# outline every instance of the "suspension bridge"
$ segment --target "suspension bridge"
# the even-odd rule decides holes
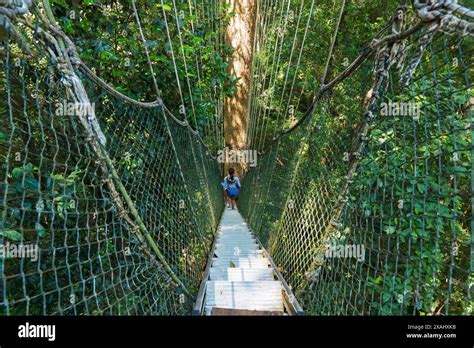
[[[258,166],[245,169],[237,210],[225,209],[221,183],[225,170],[215,154],[226,146],[225,107],[227,98],[226,83],[215,66],[225,66],[227,27],[231,10],[225,1],[130,1],[66,11],[60,1],[0,0],[0,315],[426,315],[473,314],[473,245],[472,102],[474,12],[462,0],[389,2],[382,22],[357,26],[368,19],[357,4],[348,1],[264,0],[255,2],[246,123],[231,125],[245,134],[245,149],[258,151]],[[110,46],[125,45],[121,53],[129,55],[115,65],[99,65],[70,24],[77,15],[89,36],[95,31],[83,21],[100,9],[110,22],[125,26],[109,36]],[[143,95],[123,84],[124,70],[149,89]],[[95,40],[99,58],[110,59],[114,56],[99,39]],[[328,255],[328,245],[335,250],[363,250],[363,255]],[[139,48],[140,55],[127,54]]]

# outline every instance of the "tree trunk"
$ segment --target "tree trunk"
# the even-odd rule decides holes
[[[234,52],[229,62],[229,69],[234,79],[238,79],[237,89],[233,98],[226,98],[224,108],[224,130],[225,144],[229,149],[240,150],[244,150],[247,142],[246,135],[246,131],[249,114],[248,106],[251,84],[251,71],[253,52],[254,29],[256,10],[256,0],[225,0],[231,4],[229,11],[236,13],[231,19],[226,31],[226,42],[233,48]],[[226,163],[224,167],[226,171],[231,165],[236,169],[237,175],[242,176],[247,167],[246,163],[242,162],[238,163]]]

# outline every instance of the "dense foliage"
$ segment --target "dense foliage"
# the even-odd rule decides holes
[[[400,54],[386,72],[383,88],[373,91],[381,51],[375,52],[347,78],[326,92],[309,115],[317,89],[343,72],[374,38],[390,33],[392,17],[399,1],[348,1],[342,13],[339,1],[290,0],[278,1],[258,1],[249,109],[248,148],[259,150],[258,167],[250,170],[244,181],[239,207],[309,314],[325,315],[336,314],[419,315],[472,313],[471,207],[472,143],[472,40],[468,37],[435,33],[420,53],[426,27],[400,43]],[[66,92],[58,67],[41,45],[34,27],[22,27],[26,39],[36,48],[34,57],[24,58],[15,42],[2,42],[0,57],[0,242],[35,243],[40,246],[40,261],[0,259],[0,314],[188,314],[201,278],[222,208],[219,166],[211,157],[223,142],[223,98],[235,96],[239,77],[230,75],[228,62],[231,52],[224,33],[232,14],[224,1],[135,0],[141,25],[137,24],[131,0],[50,0],[55,18],[75,44],[82,61],[113,88],[139,101],[152,101],[157,98],[145,47],[164,103],[177,120],[185,120],[203,136],[205,147],[190,129],[167,117],[161,108],[149,109],[125,103],[107,92],[78,70],[108,143],[103,148],[110,163],[96,150],[75,115],[57,115],[57,102],[72,99]],[[323,256],[327,244],[365,246],[364,260],[329,258]],[[416,103],[421,111],[415,115],[383,115],[382,103]],[[165,271],[142,249],[149,244],[136,232],[146,230],[172,271]],[[420,58],[408,86],[399,82],[419,54]],[[184,290],[169,278],[173,272],[192,294],[184,299]],[[296,130],[275,140],[282,130],[294,125],[308,115]],[[406,28],[416,20],[412,8],[406,8]],[[375,95],[371,119],[366,112],[371,96]],[[359,137],[366,122],[369,130],[366,140]],[[361,153],[352,153],[359,142],[365,142]]]
[[[231,14],[224,3],[219,7],[215,1],[198,4],[186,1],[167,2],[146,0],[136,2],[144,35],[162,98],[167,106],[181,119],[187,118],[193,127],[203,132],[218,115],[218,104],[224,96],[232,95],[236,83],[229,74],[227,59],[231,51],[223,39],[225,27]],[[141,37],[132,6],[131,1],[53,0],[54,12],[63,29],[74,41],[79,48],[81,59],[102,78],[119,90],[137,99],[152,100],[156,97]]]

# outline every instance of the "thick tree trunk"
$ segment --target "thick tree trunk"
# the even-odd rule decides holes
[[[235,13],[235,16],[231,18],[230,23],[226,31],[226,41],[234,49],[234,53],[229,62],[229,68],[234,78],[238,80],[237,90],[234,97],[225,99],[224,118],[224,133],[226,146],[230,149],[243,150],[247,144],[246,131],[249,114],[248,105],[250,93],[251,77],[251,70],[253,51],[254,30],[256,10],[256,0],[225,0],[232,5],[229,10]],[[231,165],[236,169],[238,175],[242,176],[247,167],[246,164],[242,163],[231,164],[227,163],[224,168],[226,169]]]

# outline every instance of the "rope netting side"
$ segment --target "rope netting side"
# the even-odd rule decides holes
[[[194,293],[199,284],[213,236],[223,207],[218,165],[197,131],[177,120],[175,116],[159,102],[154,105],[126,97],[96,76],[90,68],[85,70],[69,38],[56,26],[48,1],[33,5],[32,12],[38,23],[26,17],[15,23],[23,32],[21,44],[15,38],[4,43],[0,52],[0,90],[3,101],[0,105],[1,190],[0,241],[3,252],[0,259],[0,314],[37,314],[111,314],[130,315],[185,314],[190,312]],[[7,12],[11,21],[16,21],[16,14]]]
[[[96,107],[97,117],[108,140],[107,152],[114,163],[120,178],[144,222],[166,259],[183,279],[188,279],[194,288],[199,284],[202,270],[222,208],[222,197],[217,163],[211,158],[202,144],[190,133],[189,129],[176,124],[169,120],[169,132],[163,118],[165,114],[163,110],[157,109],[144,110],[137,107],[128,105],[114,99],[108,95],[99,95],[96,90],[97,99],[92,99]],[[213,177],[208,179],[204,173],[212,173]],[[203,170],[203,161],[208,171]],[[176,149],[177,159],[173,147]]]
[[[1,70],[1,90],[4,101],[1,106],[2,206],[1,242],[3,248],[11,248],[11,258],[4,254],[1,261],[2,289],[1,314],[124,314],[186,312],[186,306],[179,303],[179,294],[167,273],[142,249],[143,245],[117,207],[106,184],[109,179],[108,173],[103,173],[97,161],[97,156],[85,140],[77,117],[56,113],[57,104],[67,99],[64,89],[58,82],[58,77],[45,68],[32,67],[24,61],[11,60],[11,50],[7,47]],[[24,253],[22,258],[15,258],[13,250]]]
[[[252,227],[266,245],[287,281],[309,314],[383,315],[464,314],[472,313],[471,223],[472,123],[472,34],[465,23],[447,27],[438,20],[427,24],[420,31],[405,39],[383,45],[354,71],[327,91],[314,106],[312,115],[293,131],[269,143],[265,152],[259,159],[260,167],[250,171],[244,181],[240,207]],[[405,30],[418,20],[410,8],[402,7],[395,12],[392,35]],[[252,101],[272,111],[272,106],[262,96]],[[336,76],[345,65],[335,61],[331,68]],[[468,22],[472,18],[467,11],[454,13]],[[342,26],[339,37],[345,39],[347,30],[361,30]],[[344,47],[344,42],[337,42],[334,57],[342,57],[338,47]],[[275,90],[288,94],[283,80]],[[350,5],[345,16],[351,16]]]

